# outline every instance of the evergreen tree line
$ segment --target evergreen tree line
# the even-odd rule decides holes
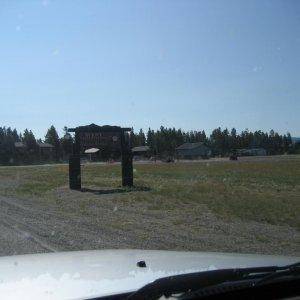
[[[258,131],[252,132],[247,129],[238,134],[236,129],[232,128],[230,132],[226,127],[223,131],[220,127],[214,129],[210,135],[207,135],[204,130],[200,131],[182,131],[181,129],[167,128],[161,126],[159,130],[154,131],[153,129],[149,128],[145,134],[141,128],[138,133],[134,133],[133,140],[133,145],[136,146],[146,145],[150,147],[151,151],[161,155],[175,155],[175,149],[182,144],[187,142],[191,143],[200,142],[207,146],[211,149],[213,155],[218,156],[227,156],[238,149],[263,148],[266,150],[268,155],[291,153],[295,153],[295,146],[293,145],[290,133],[282,135],[279,134],[273,130],[268,133],[260,130]]]
[[[184,143],[189,142],[201,142],[210,148],[214,156],[226,156],[238,149],[249,148],[264,148],[269,156],[270,155],[299,152],[299,145],[293,145],[290,133],[282,135],[272,130],[268,133],[260,130],[253,132],[245,130],[238,134],[234,127],[230,132],[227,128],[223,129],[219,128],[213,130],[211,134],[207,135],[204,130],[200,131],[184,131],[180,129],[168,128],[161,126],[159,130],[148,129],[146,133],[141,129],[137,132],[132,131],[132,146],[149,146],[152,153],[159,156],[170,155],[175,155],[175,148]],[[9,127],[0,127],[0,164],[7,164],[30,163],[36,163],[47,160],[58,161],[67,160],[68,156],[72,153],[73,145],[73,138],[67,131],[67,127],[64,127],[64,133],[61,138],[53,125],[47,131],[44,140],[36,139],[32,131],[27,129],[23,133],[19,133],[16,129],[12,129]],[[40,150],[38,145],[41,141],[53,145],[53,149],[51,157],[41,157]],[[15,147],[15,142],[22,142],[26,147],[26,152]]]
[[[73,138],[67,131],[66,126],[64,129],[64,136],[60,138],[53,124],[47,131],[44,139],[36,139],[32,131],[27,129],[22,133],[18,133],[16,129],[12,129],[9,127],[0,127],[0,164],[4,164],[37,163],[48,161],[59,161],[66,160],[72,152],[73,146]],[[47,143],[52,145],[53,147],[51,154],[46,155],[42,153],[38,143]],[[27,148],[16,147],[16,143],[22,143]]]

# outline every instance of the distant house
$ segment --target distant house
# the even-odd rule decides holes
[[[205,145],[201,142],[197,142],[199,143],[185,143],[176,148],[176,153],[178,158],[194,159],[199,158],[207,158],[211,155],[211,151],[210,148]]]
[[[39,149],[39,153],[41,158],[52,158],[54,150],[54,146],[48,143],[38,142],[37,141],[37,145]]]
[[[133,153],[144,153],[148,151],[150,151],[150,147],[148,146],[136,146],[138,147],[133,147],[132,150]]]
[[[292,138],[292,143],[295,144],[300,144],[300,137],[292,137],[291,140]]]
[[[267,155],[267,151],[263,148],[251,148],[247,149],[238,149],[237,152],[238,156],[265,156]]]
[[[150,157],[150,147],[148,146],[139,146],[132,148],[132,152],[135,160],[139,159],[140,158],[146,158]]]
[[[21,153],[25,152],[27,147],[26,146],[23,142],[15,142],[14,145],[15,149],[17,152],[21,152]]]

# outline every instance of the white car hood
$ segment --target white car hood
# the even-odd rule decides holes
[[[85,299],[127,292],[136,290],[158,278],[179,274],[218,269],[252,267],[250,266],[284,265],[297,262],[300,258],[290,257],[232,254],[197,252],[156,251],[136,250],[98,250],[94,251],[82,251],[0,257],[0,299]],[[137,267],[137,262],[142,260],[146,261],[146,268]]]

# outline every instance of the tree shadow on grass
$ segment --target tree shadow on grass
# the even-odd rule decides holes
[[[81,192],[87,192],[92,193],[96,195],[111,194],[123,193],[127,193],[141,191],[148,191],[152,190],[148,187],[135,186],[137,187],[117,188],[105,188],[99,189],[87,188],[83,188],[82,187]]]

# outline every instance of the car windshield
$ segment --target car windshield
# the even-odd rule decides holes
[[[0,6],[0,58],[0,270],[2,258],[13,255],[92,250],[136,250],[175,250],[180,252],[217,253],[235,253],[239,259],[208,258],[206,269],[263,265],[263,260],[255,260],[248,266],[239,255],[248,254],[292,257],[300,255],[300,28],[300,2],[292,0],[214,1],[157,0],[68,1],[43,0],[13,1],[2,0]],[[179,271],[200,271],[200,266],[186,263],[183,268],[179,266],[179,256],[164,256],[158,277],[169,276]],[[135,254],[134,268],[146,273],[149,264],[143,255]],[[280,265],[287,265],[296,261],[280,261]],[[172,268],[164,269],[172,258]]]

